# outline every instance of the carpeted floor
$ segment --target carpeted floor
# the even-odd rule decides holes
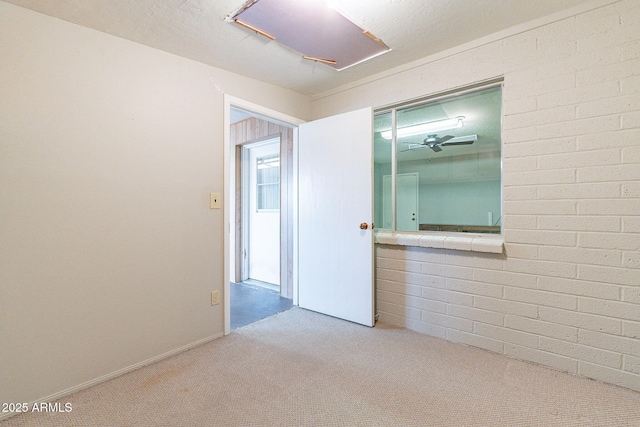
[[[485,351],[382,325],[368,328],[297,308],[293,308],[238,330],[226,337],[64,398],[61,403],[71,403],[73,410],[68,413],[19,415],[0,423],[0,427],[15,426],[405,426],[640,426],[640,393],[561,373]]]

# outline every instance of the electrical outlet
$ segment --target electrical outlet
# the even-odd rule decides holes
[[[212,291],[211,294],[211,305],[214,306],[219,304],[220,303],[219,296],[219,291]]]

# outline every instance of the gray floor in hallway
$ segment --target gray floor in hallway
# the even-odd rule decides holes
[[[231,311],[231,330],[234,330],[288,309],[292,308],[292,300],[281,297],[277,291],[258,286],[244,282],[237,283],[231,282],[230,287]]]

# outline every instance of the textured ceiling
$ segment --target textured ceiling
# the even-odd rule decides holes
[[[224,19],[244,5],[244,0],[5,0],[10,3],[188,58],[309,95],[315,95],[362,78],[477,39],[517,25],[572,8],[601,4],[608,0],[359,0],[331,1],[338,9],[354,22],[383,40],[393,50],[386,54],[340,72],[326,65],[303,60],[299,53],[232,23]]]

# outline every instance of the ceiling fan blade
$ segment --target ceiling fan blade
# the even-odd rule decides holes
[[[469,145],[474,143],[475,141],[473,140],[469,140],[471,141],[465,141],[449,142],[445,142],[437,145],[443,146],[462,145]]]
[[[448,143],[458,142],[465,141],[477,141],[478,138],[477,135],[473,134],[474,135],[468,135],[456,137],[448,141]]]
[[[437,139],[436,143],[439,145],[440,145],[445,142],[449,140],[454,138],[454,136],[452,135],[446,135],[442,137]]]
[[[427,148],[427,146],[423,144],[409,144],[407,148],[403,150],[399,150],[399,152],[403,152],[410,151],[417,149]]]
[[[438,152],[442,151],[442,150],[439,145],[432,145],[428,147],[431,148],[434,152]]]

